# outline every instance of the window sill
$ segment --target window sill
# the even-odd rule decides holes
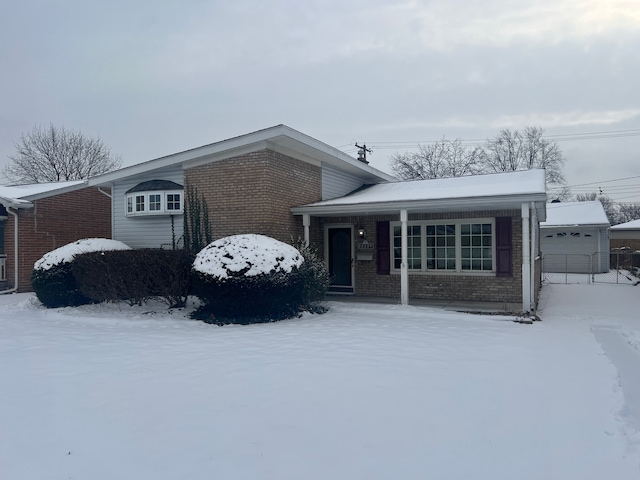
[[[496,277],[496,271],[444,271],[440,270],[436,271],[417,271],[409,270],[409,275],[426,276],[458,276],[481,277]],[[390,273],[393,275],[401,275],[401,270],[397,269],[392,269]]]

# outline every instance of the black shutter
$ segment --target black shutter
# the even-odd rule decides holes
[[[377,274],[384,275],[390,275],[390,221],[380,221],[376,222],[377,236]]]
[[[496,231],[496,276],[509,277],[513,276],[512,261],[512,217],[496,217],[495,221]]]

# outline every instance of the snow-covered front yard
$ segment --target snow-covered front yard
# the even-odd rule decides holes
[[[54,310],[43,309],[32,294],[0,296],[0,479],[191,479],[466,479],[639,479],[640,471],[640,287],[603,285],[546,285],[543,290],[541,321],[530,325],[514,323],[512,318],[461,314],[438,309],[331,302],[330,313],[270,324],[219,327],[187,319],[185,312],[107,304]]]

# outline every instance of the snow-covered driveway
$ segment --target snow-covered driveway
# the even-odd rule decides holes
[[[636,479],[640,477],[640,435],[637,425],[633,372],[640,347],[639,287],[596,285],[550,285],[544,287],[542,321],[531,325],[517,324],[504,317],[474,316],[421,307],[332,303],[330,313],[271,324],[217,327],[186,319],[184,313],[107,305],[55,310],[42,309],[31,295],[0,296],[0,479],[427,479]],[[622,340],[628,350],[618,358],[608,350]]]

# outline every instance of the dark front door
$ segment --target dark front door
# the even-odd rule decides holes
[[[352,236],[351,228],[345,227],[328,228],[328,250],[329,272],[332,280],[330,290],[332,292],[353,293],[352,270]]]

